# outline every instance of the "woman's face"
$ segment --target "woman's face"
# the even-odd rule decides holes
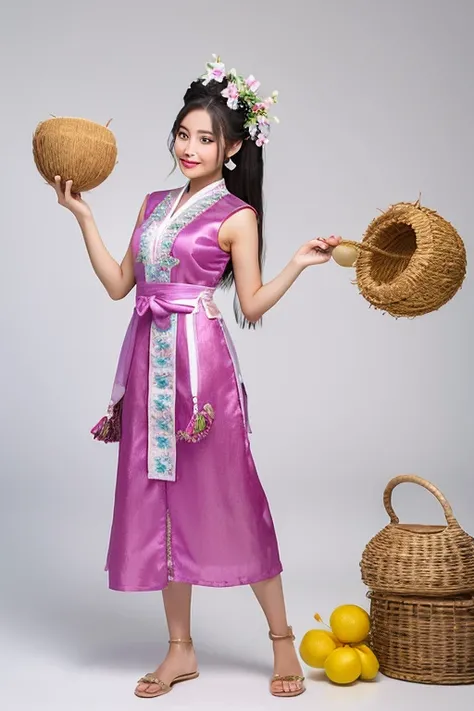
[[[213,133],[211,117],[205,109],[196,109],[187,114],[177,132],[174,148],[175,154],[182,172],[188,179],[205,178],[218,180],[222,175],[223,151],[219,145],[217,137]]]

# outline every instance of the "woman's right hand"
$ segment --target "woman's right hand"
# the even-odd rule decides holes
[[[58,203],[62,206],[71,211],[72,213],[78,220],[93,216],[89,206],[82,198],[80,193],[71,193],[72,184],[72,180],[65,181],[64,188],[60,176],[55,176],[54,188],[55,188],[58,198]]]

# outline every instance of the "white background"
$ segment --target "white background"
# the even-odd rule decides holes
[[[119,260],[123,257],[144,194],[181,183],[180,174],[167,178],[172,165],[165,143],[188,83],[202,73],[213,52],[244,75],[252,73],[262,82],[262,93],[280,90],[279,125],[274,127],[266,161],[266,280],[275,275],[305,240],[334,233],[360,240],[370,221],[391,203],[419,198],[455,225],[472,255],[473,129],[473,4],[467,0],[353,0],[234,3],[142,0],[122,5],[111,1],[16,0],[0,10],[2,291],[1,306],[1,582],[2,668],[0,694],[3,709],[130,709],[140,702],[132,694],[136,679],[161,661],[167,637],[159,595],[110,593],[103,570],[113,501],[116,448],[93,442],[88,430],[104,413],[120,346],[133,304],[133,296],[120,303],[111,302],[92,271],[74,218],[56,205],[55,194],[39,177],[32,159],[31,138],[36,125],[51,114],[80,116],[104,123],[111,118],[119,149],[119,162],[109,181],[88,196],[108,249]],[[331,264],[306,271],[257,332],[241,332],[232,321],[231,296],[218,297],[237,345],[249,392],[253,450],[272,509],[281,548],[288,613],[299,639],[312,625],[315,611],[328,619],[333,607],[346,601],[367,606],[358,564],[365,544],[388,520],[382,505],[383,490],[393,475],[410,472],[429,478],[446,494],[462,527],[474,533],[472,324],[473,290],[469,276],[458,295],[439,312],[412,320],[396,320],[369,308],[352,283],[353,272]],[[177,708],[269,708],[282,703],[268,695],[272,653],[263,616],[249,589],[195,590],[193,633],[203,676],[153,704]],[[472,707],[473,687],[431,689],[381,678],[377,684],[338,688],[310,677],[306,694],[292,702],[302,708],[361,709],[441,709],[450,703],[459,711]],[[394,503],[402,521],[442,522],[442,509],[426,491],[407,484],[394,492]]]

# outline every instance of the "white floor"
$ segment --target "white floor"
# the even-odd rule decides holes
[[[243,709],[247,711],[287,708],[327,711],[424,711],[471,711],[474,707],[474,686],[436,687],[399,682],[380,676],[376,683],[357,683],[350,687],[338,687],[306,669],[308,691],[296,699],[275,699],[268,692],[272,658],[266,622],[250,588],[211,589],[195,587],[193,593],[192,632],[198,656],[201,675],[199,679],[176,686],[171,693],[159,699],[143,700],[132,695],[136,680],[144,673],[155,669],[166,650],[167,635],[160,595],[147,593],[123,594],[108,590],[106,577],[101,568],[101,552],[81,553],[79,546],[66,566],[60,557],[40,555],[41,550],[57,552],[60,538],[50,548],[43,542],[39,551],[35,549],[36,539],[31,537],[29,557],[11,536],[12,555],[0,574],[0,711],[128,711],[159,708],[209,710]],[[367,606],[366,591],[360,580],[357,550],[345,562],[332,555],[319,543],[325,562],[309,560],[296,548],[293,556],[289,555],[284,578],[289,620],[294,627],[298,645],[304,632],[316,625],[312,615],[317,612],[327,619],[336,605],[348,602]]]
[[[132,693],[135,681],[143,673],[151,670],[164,650],[163,644],[156,644],[148,636],[141,642],[142,621],[137,618],[136,631],[128,645],[121,637],[124,629],[133,630],[134,621],[130,618],[117,621],[117,635],[107,634],[105,639],[101,639],[102,630],[106,629],[99,619],[84,625],[81,633],[78,620],[76,649],[63,642],[54,650],[50,644],[44,646],[35,636],[17,635],[11,635],[10,641],[2,645],[2,670],[0,688],[0,708],[4,711],[120,711],[157,708],[184,709],[244,709],[248,711],[284,708],[345,711],[421,711],[424,707],[434,711],[468,711],[474,707],[474,686],[450,687],[433,687],[398,682],[381,676],[376,683],[358,683],[350,687],[337,687],[309,671],[306,692],[299,698],[288,700],[275,699],[268,694],[269,656],[265,639],[257,640],[252,636],[247,642],[240,636],[238,643],[220,636],[219,642],[198,644],[201,676],[197,680],[176,686],[172,692],[161,699],[143,700],[135,698]]]
[[[70,711],[126,711],[146,707],[178,709],[235,709],[262,710],[279,708],[348,710],[353,711],[419,711],[424,707],[434,711],[443,711],[449,707],[454,711],[467,711],[473,707],[474,691],[473,687],[451,688],[421,686],[392,681],[383,677],[375,684],[357,684],[349,688],[334,687],[325,681],[308,678],[306,693],[296,699],[286,700],[275,699],[267,693],[265,669],[257,666],[253,671],[249,662],[244,659],[229,660],[223,650],[217,650],[214,658],[206,657],[201,665],[201,676],[198,680],[177,686],[169,695],[160,699],[140,700],[131,694],[135,679],[143,670],[137,665],[123,662],[114,666],[67,665],[62,660],[49,657],[29,657],[12,649],[3,667],[0,699],[3,711],[53,711],[66,709]]]

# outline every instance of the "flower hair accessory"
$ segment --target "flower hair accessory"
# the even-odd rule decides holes
[[[269,142],[270,120],[279,123],[278,117],[269,117],[269,110],[272,105],[277,103],[278,91],[274,91],[271,96],[265,99],[260,98],[257,93],[260,84],[252,74],[246,78],[239,76],[234,68],[227,72],[225,66],[217,55],[212,55],[214,61],[207,63],[207,72],[201,77],[202,83],[206,86],[212,81],[222,83],[225,78],[228,85],[221,91],[221,95],[227,100],[228,107],[233,110],[244,109],[246,116],[244,127],[248,132],[251,139],[259,146],[265,145]]]

